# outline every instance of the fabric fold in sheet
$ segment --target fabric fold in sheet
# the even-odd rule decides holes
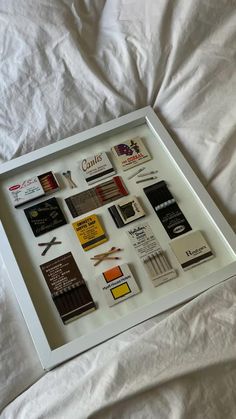
[[[0,161],[6,161],[57,141],[147,105],[152,106],[220,208],[232,227],[236,229],[236,158],[235,45],[236,33],[234,1],[220,2],[213,0],[202,1],[130,0],[44,0],[32,1],[2,0],[0,6]],[[19,309],[0,259],[0,410],[27,387],[44,374]],[[61,397],[58,387],[58,404],[63,399],[66,405],[61,409],[77,409],[73,394],[75,382],[81,391],[84,382],[83,373],[90,366],[91,376],[82,399],[86,406],[90,401],[92,392],[88,388],[95,388],[99,379],[98,367],[103,365],[102,345],[44,377],[43,381],[32,387],[37,403],[33,409],[30,400],[31,390],[10,406],[6,412],[11,418],[17,406],[21,411],[16,417],[24,417],[23,402],[33,417],[40,417],[36,409],[46,409],[47,393],[43,392],[39,402],[38,390],[45,382],[50,395],[54,386],[49,384],[49,377],[60,376],[62,392],[67,399]],[[222,346],[222,364],[211,370],[218,378],[206,381],[206,386],[215,391],[215,403],[228,419],[234,404],[228,400],[234,394],[227,382],[231,381],[235,388],[234,366],[226,362],[224,371],[224,357],[229,349]],[[163,390],[163,399],[158,408],[162,417],[175,416],[169,402],[174,399],[173,405],[182,411],[183,417],[191,404],[198,400],[198,393],[191,393],[188,387],[195,382],[191,375],[184,378],[173,380],[167,397]],[[228,282],[220,286],[222,297],[218,302],[226,307],[222,320],[217,320],[219,327],[214,338],[215,348],[227,342],[226,338],[234,337],[235,295],[233,290],[231,303],[232,307],[228,304]],[[110,364],[112,356],[121,350],[139,333],[141,342],[145,330],[160,321],[158,317],[119,336],[106,345]],[[191,342],[200,327],[197,305],[195,311],[190,311],[196,330],[192,328],[183,353],[192,352]],[[181,326],[179,332],[175,337],[175,344],[180,344],[180,337],[188,323],[180,322],[178,310],[175,319]],[[108,391],[105,378],[101,383],[103,390],[100,405],[108,403]],[[199,363],[205,355],[204,346],[209,332],[202,330],[203,347],[199,348]],[[56,392],[48,405],[51,417],[55,416]],[[166,322],[161,322],[155,329],[160,337],[165,332]],[[117,384],[115,369],[113,381],[111,372],[107,371],[114,393]],[[145,417],[145,403],[134,397]],[[213,393],[210,406],[205,405],[207,415],[213,408]],[[208,327],[208,321],[206,316],[201,328]],[[205,388],[199,387],[196,391],[208,394]],[[144,343],[148,338],[152,343],[152,336],[145,334]],[[209,299],[209,314],[210,322],[212,310]],[[166,373],[170,373],[171,365],[166,365]],[[150,347],[143,345],[143,351],[150,351]],[[153,368],[152,364],[147,364],[151,374]],[[118,382],[124,376],[119,372]],[[222,386],[218,376],[223,376]],[[201,296],[198,301],[201,312]],[[202,380],[208,379],[204,372]],[[68,379],[71,373],[73,384]],[[228,390],[223,392],[223,383]],[[63,391],[66,384],[69,392]],[[169,351],[170,357],[176,353]],[[150,396],[150,404],[155,403]],[[229,331],[226,337],[225,328]]]
[[[4,411],[3,419],[30,417],[33,400],[36,417],[49,418],[63,417],[90,418],[99,418],[156,417],[157,411],[160,418],[172,417],[176,419],[184,417],[193,418],[198,417],[221,418],[225,416],[233,419],[236,406],[235,389],[236,378],[235,373],[236,363],[235,359],[236,343],[236,276],[201,295],[157,323],[153,319],[124,333],[120,341],[116,338],[102,344],[99,351],[95,348],[81,355],[78,362],[77,358],[48,373]]]

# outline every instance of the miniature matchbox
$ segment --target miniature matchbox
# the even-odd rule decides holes
[[[139,259],[143,264],[146,270],[148,275],[152,282],[155,287],[160,285],[172,279],[176,278],[177,274],[166,257],[158,241],[154,235],[151,226],[147,223],[141,223],[126,232],[137,254]]]
[[[131,297],[139,293],[140,290],[129,268],[128,264],[121,264],[123,265],[118,265],[104,272],[97,278],[99,286],[104,295],[107,302],[110,307]]]
[[[37,237],[45,233],[55,229],[68,223],[67,222],[63,213],[60,207],[56,198],[52,198],[34,205],[25,209],[24,211],[28,221],[35,236]]]
[[[101,183],[91,188],[79,193],[65,199],[65,201],[70,211],[73,218],[84,214],[95,209],[119,199],[120,198],[127,195],[129,193],[124,184],[123,180],[120,176],[116,176],[111,179]]]
[[[39,266],[50,291],[54,303],[64,324],[66,324],[78,318],[95,310],[96,306],[79,269],[71,252],[67,253]]]
[[[191,227],[167,186],[166,182],[162,180],[143,189],[155,212],[166,231],[170,238],[173,239],[177,237],[186,233],[192,229]]]
[[[184,271],[187,270],[214,257],[212,251],[200,231],[192,231],[194,232],[186,233],[185,235],[178,238],[174,239],[170,242],[170,246],[172,250]]]
[[[36,199],[53,193],[60,189],[59,185],[53,172],[49,171],[41,175],[32,177],[32,178],[17,183],[8,187],[8,191],[13,204],[15,208],[17,208],[31,201]]]
[[[115,174],[116,172],[112,165],[106,152],[101,152],[94,155],[88,157],[84,159],[79,162],[79,167],[84,177],[84,178],[89,185],[93,184],[96,182],[111,176]]]
[[[145,213],[139,202],[137,198],[133,196],[128,196],[128,197],[120,199],[117,204],[114,205],[108,208],[108,210],[110,213],[117,227],[120,228],[124,226],[145,216]]]
[[[115,157],[120,167],[125,171],[139,165],[151,160],[151,156],[144,145],[143,141],[140,137],[136,137],[129,140],[124,141],[121,143],[111,148],[111,150]]]
[[[80,220],[73,223],[72,224],[75,231],[83,249],[87,251],[107,241],[108,240],[103,229],[101,224],[97,216],[98,215],[93,214]]]

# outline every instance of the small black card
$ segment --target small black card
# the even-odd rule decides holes
[[[52,198],[32,206],[24,210],[26,216],[34,234],[37,237],[43,234],[66,224],[68,224],[61,209],[56,198]]]

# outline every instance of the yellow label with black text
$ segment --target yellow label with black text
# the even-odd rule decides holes
[[[96,214],[94,214],[89,216],[75,222],[72,225],[75,231],[83,249],[86,251],[91,249],[107,241],[108,240],[99,220]]]

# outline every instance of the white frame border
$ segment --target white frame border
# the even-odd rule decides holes
[[[132,312],[124,317],[97,329],[90,334],[79,337],[60,347],[52,350],[42,327],[20,270],[1,222],[0,223],[0,252],[7,269],[8,275],[14,289],[19,304],[32,338],[42,365],[44,369],[48,370],[90,348],[156,315],[190,299],[209,288],[235,275],[236,271],[236,261],[217,271],[179,289],[164,297],[158,298],[158,302],[153,302]],[[161,123],[151,107],[146,107],[81,133],[27,154],[14,160],[5,163],[0,166],[0,177],[7,177],[11,171],[19,170],[24,166],[28,166],[41,159],[50,159],[53,154],[62,152],[66,149],[72,148],[78,144],[90,140],[98,140],[107,134],[112,135],[146,123],[155,135],[159,137],[166,150],[173,158],[192,189],[198,196],[221,235],[236,256],[236,238],[235,234],[221,213],[164,127]]]

